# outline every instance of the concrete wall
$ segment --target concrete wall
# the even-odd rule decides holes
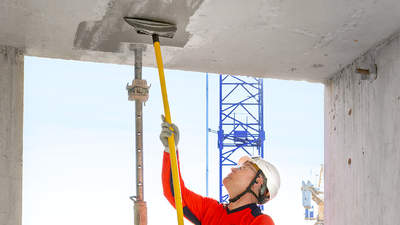
[[[11,47],[0,46],[0,225],[20,225],[22,212],[22,156],[23,134],[23,78],[24,71],[23,66],[24,58],[21,50]]]
[[[369,51],[337,74],[326,83],[325,98],[325,211],[327,225],[392,225],[399,224],[400,206],[400,42],[398,34],[383,42]],[[360,79],[363,75],[354,72],[360,66],[366,68],[364,62],[374,58],[378,69],[377,78],[373,75],[367,80]]]

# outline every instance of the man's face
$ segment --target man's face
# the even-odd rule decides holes
[[[253,166],[251,162],[247,161],[240,166],[239,167],[235,167],[231,168],[232,172],[226,176],[223,180],[223,183],[231,197],[235,196],[239,194],[245,190],[255,176],[257,172],[255,167]]]

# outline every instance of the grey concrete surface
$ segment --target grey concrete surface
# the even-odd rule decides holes
[[[23,125],[23,108],[24,58],[21,50],[13,47],[0,46],[0,225],[21,225],[22,207],[22,175]]]
[[[97,21],[84,21],[79,24],[74,41],[74,47],[81,49],[88,49],[96,51],[113,52],[119,52],[120,48],[123,43],[143,43],[152,44],[152,38],[145,35],[137,35],[135,31],[122,18],[125,16],[130,16],[177,24],[178,29],[173,39],[166,38],[162,38],[163,45],[179,47],[183,47],[188,42],[190,35],[185,29],[188,23],[190,18],[201,4],[202,0],[197,0],[189,1],[183,0],[165,1],[151,0],[143,1],[121,0],[119,1],[113,1],[108,4],[106,11],[101,20]]]
[[[130,47],[131,43],[145,42],[150,43],[150,37],[140,36],[121,20],[123,16],[135,16],[167,21],[176,23],[179,30],[174,40],[161,39],[165,68],[193,71],[223,73],[300,80],[323,81],[351,62],[381,40],[397,32],[400,28],[400,1],[396,0],[343,0],[327,1],[313,0],[303,1],[257,0],[248,1],[238,0],[95,0],[76,0],[62,1],[40,0],[31,1],[19,0],[1,0],[0,5],[0,44],[26,48],[26,55],[132,65],[134,61],[134,54]],[[150,45],[143,54],[143,65],[155,67],[154,51]]]
[[[400,53],[400,40],[398,35],[381,43],[338,73],[327,83],[325,93],[325,207],[326,225],[390,225],[399,224],[400,202]],[[362,75],[354,72],[359,66],[365,66],[365,59],[374,59],[377,66],[377,77],[372,76],[365,80],[362,79]]]

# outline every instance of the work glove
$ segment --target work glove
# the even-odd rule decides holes
[[[170,124],[165,121],[165,119],[164,115],[161,115],[162,120],[161,127],[160,139],[165,148],[164,151],[169,153],[168,137],[169,137],[174,133],[175,146],[177,146],[179,141],[179,131],[178,127],[174,124]],[[173,130],[173,131],[170,129],[171,127]]]

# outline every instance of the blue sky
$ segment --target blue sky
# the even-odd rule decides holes
[[[25,57],[24,118],[23,225],[85,225],[89,224],[104,225],[112,224],[127,225],[133,224],[133,205],[128,196],[135,195],[134,110],[134,103],[127,100],[126,84],[131,82],[134,76],[132,66],[93,63],[29,57]],[[279,168],[281,175],[281,189],[276,199],[266,204],[265,212],[273,218],[276,224],[314,224],[304,221],[300,187],[302,179],[309,178],[312,170],[317,170],[323,161],[323,96],[324,88],[322,84],[305,82],[264,79],[264,118],[267,137],[265,144],[265,157]],[[166,79],[172,119],[180,127],[181,137],[179,145],[182,173],[186,186],[198,193],[205,195],[205,73],[166,70]],[[143,76],[151,85],[149,100],[144,108],[144,149],[145,199],[148,205],[148,224],[176,224],[176,213],[163,197],[161,185],[161,165],[163,149],[158,137],[160,130],[160,117],[163,109],[157,71],[153,68],[143,68]],[[218,159],[217,140],[215,134],[210,134],[210,195],[218,199]],[[218,76],[210,73],[210,127],[216,130],[218,126]]]

